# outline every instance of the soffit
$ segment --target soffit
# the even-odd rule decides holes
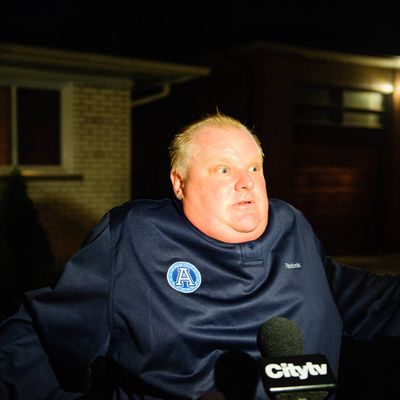
[[[158,61],[112,56],[93,53],[86,53],[18,45],[14,44],[0,43],[0,63],[2,67],[36,70],[51,73],[56,73],[74,76],[84,76],[112,78],[130,80],[138,90],[145,90],[161,86],[178,83],[206,76],[210,73],[210,69],[206,67],[193,66],[160,62]]]

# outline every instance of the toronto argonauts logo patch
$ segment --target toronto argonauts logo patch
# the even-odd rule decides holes
[[[182,261],[178,261],[180,262],[176,262],[169,267],[167,274],[167,279],[170,286],[174,289],[180,292],[185,293],[189,293],[193,292],[199,288],[201,284],[201,275],[199,271],[195,266],[190,263]]]

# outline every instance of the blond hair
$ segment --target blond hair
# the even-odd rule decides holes
[[[169,154],[171,171],[175,171],[184,178],[187,174],[188,167],[188,163],[192,153],[193,137],[196,132],[205,127],[216,127],[224,129],[238,129],[249,134],[255,141],[259,149],[262,157],[264,155],[259,138],[253,133],[246,126],[236,119],[218,112],[216,114],[207,116],[185,127],[173,137],[169,147]]]

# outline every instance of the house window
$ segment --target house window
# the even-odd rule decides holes
[[[60,90],[43,89],[8,86],[0,86],[0,165],[27,166],[58,166],[61,162],[60,139]]]
[[[336,87],[328,87],[301,84],[296,87],[295,116],[296,122],[302,124],[327,126],[346,127],[373,129],[384,129],[387,109],[388,96],[382,93],[366,90]]]

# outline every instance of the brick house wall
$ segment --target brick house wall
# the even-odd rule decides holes
[[[131,199],[132,183],[131,176],[132,134],[148,135],[148,131],[140,133],[133,132],[131,123],[132,107],[157,101],[169,95],[170,86],[210,74],[208,68],[164,63],[98,54],[77,52],[0,43],[0,118],[4,112],[5,118],[0,126],[0,196],[10,173],[16,166],[26,179],[28,194],[35,206],[39,219],[49,238],[57,272],[79,248],[91,229],[109,209]],[[30,103],[28,107],[30,114],[22,121],[26,122],[32,114],[41,124],[38,129],[33,123],[24,132],[30,143],[25,149],[28,155],[43,154],[51,158],[34,159],[20,157],[19,135],[18,117],[24,116],[18,100],[24,97],[20,89],[39,92],[52,91],[51,101],[56,101],[59,106],[45,108],[45,114],[36,114],[35,103]],[[46,131],[48,125],[52,126],[50,136],[55,132],[54,126],[58,126],[57,144],[51,147]],[[60,155],[54,155],[60,148]]]
[[[112,88],[92,87],[87,85],[71,84],[68,89],[68,114],[69,135],[65,140],[68,147],[67,155],[69,170],[73,172],[64,176],[46,176],[27,179],[28,192],[38,211],[40,220],[50,239],[57,266],[61,267],[70,256],[77,250],[89,231],[110,208],[128,200],[130,196],[130,142],[131,138],[130,117],[130,88]]]

